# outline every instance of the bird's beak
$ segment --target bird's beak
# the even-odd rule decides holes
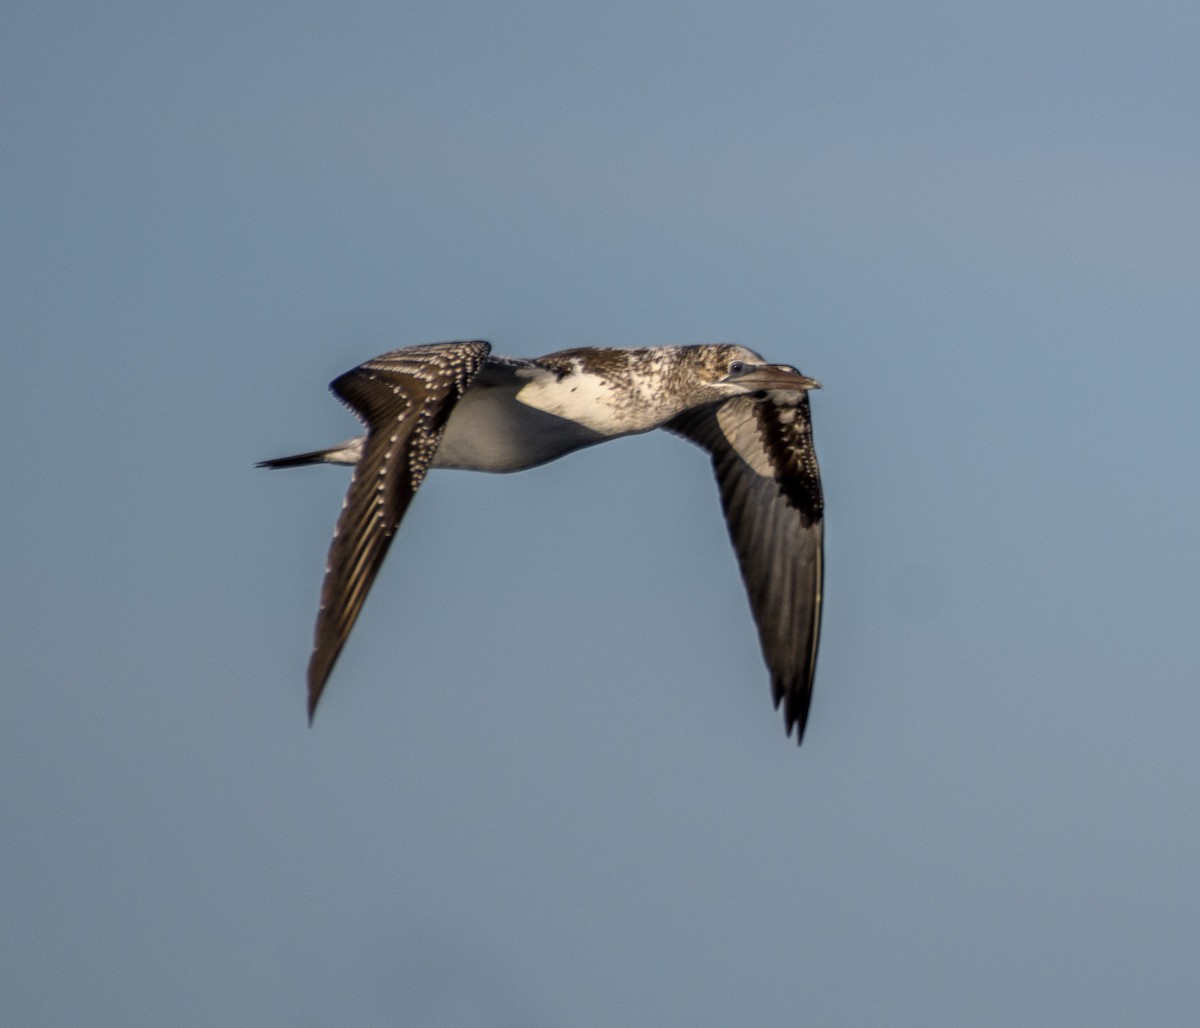
[[[805,391],[822,388],[818,380],[802,374],[794,367],[787,365],[761,365],[739,376],[736,380],[739,385],[743,385],[752,390],[772,390]]]

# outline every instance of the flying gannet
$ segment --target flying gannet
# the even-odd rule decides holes
[[[528,360],[496,356],[487,342],[471,341],[409,346],[373,358],[335,379],[329,388],[366,424],[366,434],[330,448],[261,462],[260,467],[279,468],[321,463],[355,466],[329,550],[308,671],[308,709],[310,719],[403,516],[430,467],[505,472],[533,467],[605,440],[662,428],[691,440],[710,454],[729,532],[741,568],[777,707],[782,703],[787,732],[802,740],[810,703],[821,620],[823,565],[823,497],[812,437],[808,391],[821,385],[789,365],[770,364],[742,345],[716,344],[629,349],[579,347]]]

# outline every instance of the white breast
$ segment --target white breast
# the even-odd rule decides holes
[[[616,387],[610,379],[598,374],[581,370],[577,363],[573,373],[561,376],[543,370],[523,371],[518,374],[530,379],[515,396],[519,403],[573,422],[609,438],[645,432],[659,427],[680,411],[677,399],[656,387],[657,381],[642,375],[628,375]]]
[[[561,377],[545,371],[536,371],[516,394],[516,400],[526,406],[570,421],[606,436],[622,434],[615,412],[614,392],[610,383],[599,375],[577,372]]]

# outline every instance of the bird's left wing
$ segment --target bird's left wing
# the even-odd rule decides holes
[[[679,414],[665,426],[704,448],[711,455],[731,540],[737,555],[771,681],[775,705],[783,704],[788,734],[795,726],[797,742],[801,742],[808,714],[817,655],[821,619],[823,568],[823,497],[812,435],[809,404],[806,393],[768,393],[764,399],[741,396]]]
[[[431,464],[449,416],[457,402],[482,367],[491,349],[487,342],[477,341],[414,346],[393,351],[368,361],[335,379],[329,387],[366,425],[368,430],[361,457],[355,466],[329,550],[308,674],[308,710],[311,718],[335,662],[357,618],[397,528]]]

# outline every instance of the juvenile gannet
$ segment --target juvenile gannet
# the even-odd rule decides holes
[[[394,349],[335,378],[329,388],[366,424],[366,434],[330,448],[261,462],[258,466],[276,468],[325,463],[355,466],[329,550],[308,671],[309,720],[402,518],[430,467],[505,472],[530,468],[607,439],[663,428],[689,439],[710,454],[732,543],[737,554],[778,708],[782,702],[787,732],[801,741],[809,709],[820,631],[823,567],[823,499],[806,392],[821,385],[789,365],[768,364],[754,351],[738,345],[716,344],[635,349],[579,348],[527,360],[494,356],[488,343],[470,340]]]

